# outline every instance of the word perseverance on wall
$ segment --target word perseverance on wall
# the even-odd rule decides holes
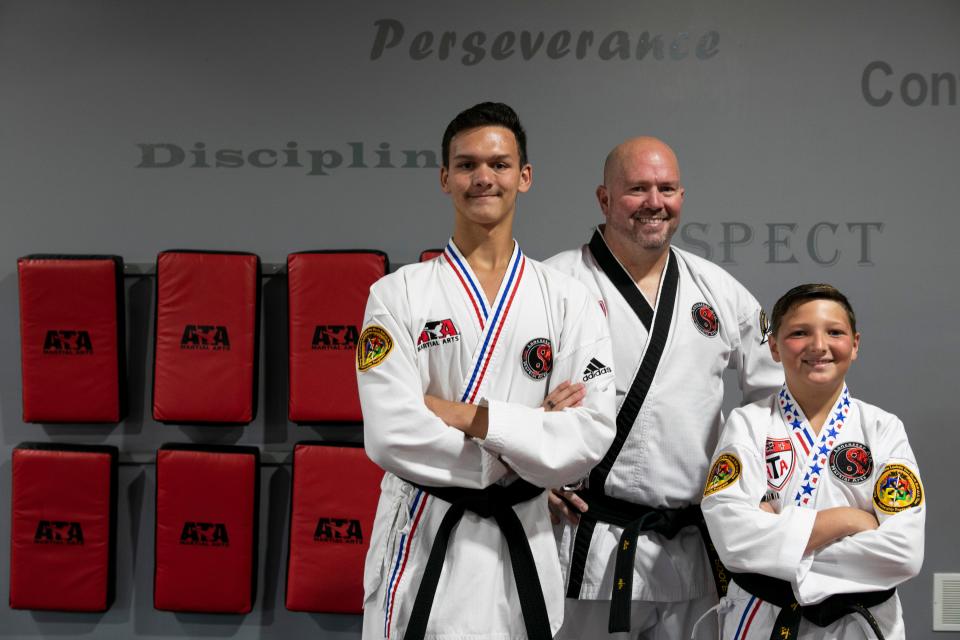
[[[466,66],[476,65],[486,60],[494,61],[515,60],[528,61],[538,58],[612,61],[617,60],[681,60],[691,57],[701,60],[710,59],[719,53],[720,33],[714,29],[698,34],[680,32],[667,34],[644,31],[633,33],[623,30],[615,30],[606,32],[558,30],[553,32],[522,30],[506,30],[495,33],[477,30],[462,33],[451,30],[434,31],[426,30],[410,34],[402,22],[394,19],[382,19],[374,21],[374,35],[369,59],[374,61],[389,55],[407,55],[411,60],[418,61],[430,59],[445,60],[452,59]]]

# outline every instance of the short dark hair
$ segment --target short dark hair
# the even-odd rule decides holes
[[[459,113],[448,125],[443,135],[442,144],[442,158],[444,167],[449,167],[449,156],[450,144],[453,137],[462,131],[485,126],[501,126],[508,129],[514,134],[519,151],[521,168],[528,163],[526,147],[526,134],[517,114],[511,107],[503,103],[495,102],[482,102]]]
[[[841,305],[847,314],[852,331],[856,335],[856,317],[853,309],[847,297],[832,285],[823,283],[811,283],[799,285],[791,289],[778,299],[773,308],[770,326],[771,333],[775,336],[786,314],[797,305],[813,300],[821,299],[834,301]]]

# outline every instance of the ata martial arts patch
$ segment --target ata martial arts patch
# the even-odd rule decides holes
[[[873,502],[878,509],[886,513],[896,513],[912,507],[921,505],[923,501],[923,489],[919,479],[908,467],[898,464],[889,464],[883,470],[876,482],[873,493]]]
[[[739,478],[741,471],[741,464],[737,456],[731,453],[723,453],[715,461],[710,471],[703,493],[704,498],[731,485]]]
[[[450,343],[459,342],[460,338],[459,332],[451,319],[436,321],[427,321],[418,338],[417,347],[418,352],[424,349]]]
[[[796,463],[796,458],[793,447],[789,438],[772,438],[768,437],[765,444],[768,487],[777,493],[782,490],[793,473]]]
[[[870,450],[865,444],[856,442],[844,442],[837,445],[830,453],[829,464],[833,475],[843,482],[851,484],[861,484],[869,478],[873,470],[873,462]]]
[[[552,369],[552,346],[548,338],[535,338],[526,344],[522,352],[521,358],[521,362],[524,372],[531,378],[535,380],[540,380],[546,377]]]
[[[693,321],[698,330],[704,335],[708,337],[712,337],[717,335],[719,328],[719,319],[712,307],[708,304],[704,302],[699,302],[694,304],[691,311]]]
[[[364,329],[358,342],[356,354],[357,358],[357,367],[359,371],[364,372],[378,365],[385,360],[393,347],[393,340],[386,330],[380,326],[372,325]]]
[[[608,373],[612,373],[612,368],[604,364],[595,358],[592,358],[582,373],[582,381],[585,383],[592,379]]]
[[[761,337],[760,343],[763,344],[767,343],[769,338],[770,330],[769,322],[765,312],[762,308],[759,310],[758,325]]]

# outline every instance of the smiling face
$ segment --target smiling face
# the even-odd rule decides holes
[[[608,157],[604,173],[604,184],[597,188],[597,197],[606,221],[604,236],[615,244],[635,250],[658,253],[666,250],[679,225],[685,190],[681,187],[679,167],[674,153],[666,144],[654,138],[637,138],[624,143],[615,149]]]
[[[771,335],[769,341],[770,350],[775,361],[782,363],[787,384],[796,396],[812,395],[839,394],[846,374],[853,361],[857,358],[860,334],[854,332],[846,309],[836,301],[823,299],[814,299],[802,302],[788,309],[779,323],[775,335]]]
[[[499,126],[484,126],[462,131],[455,135],[450,142],[449,166],[441,169],[441,189],[451,195],[457,217],[466,222],[488,227],[496,226],[504,222],[511,223],[515,211],[517,194],[528,190],[532,181],[532,170],[529,164],[521,165],[519,149],[515,136],[509,129]]]

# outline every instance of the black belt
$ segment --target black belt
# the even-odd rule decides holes
[[[882,591],[841,594],[834,595],[815,605],[800,606],[795,598],[790,583],[782,580],[759,574],[732,574],[733,581],[744,590],[760,599],[782,608],[772,628],[770,639],[797,638],[801,617],[820,627],[826,627],[848,614],[860,614],[867,622],[879,640],[885,640],[876,618],[867,609],[887,601],[895,594],[895,588]]]
[[[404,640],[420,640],[424,638],[427,624],[439,581],[451,532],[467,510],[482,517],[495,519],[507,543],[528,640],[548,640],[552,637],[549,620],[536,566],[526,534],[518,517],[512,507],[540,495],[545,490],[522,480],[518,480],[507,486],[493,485],[482,490],[456,487],[430,487],[413,484],[431,495],[451,504],[439,526],[413,606]]]
[[[612,633],[630,630],[630,610],[632,599],[632,586],[637,540],[641,532],[655,532],[671,540],[683,527],[696,526],[700,532],[709,558],[718,594],[721,598],[726,592],[727,574],[710,539],[699,504],[676,509],[662,509],[640,505],[587,490],[577,493],[587,504],[589,509],[581,515],[575,540],[568,585],[567,597],[578,598],[581,586],[593,531],[598,521],[615,525],[623,528],[617,549],[608,631]]]

